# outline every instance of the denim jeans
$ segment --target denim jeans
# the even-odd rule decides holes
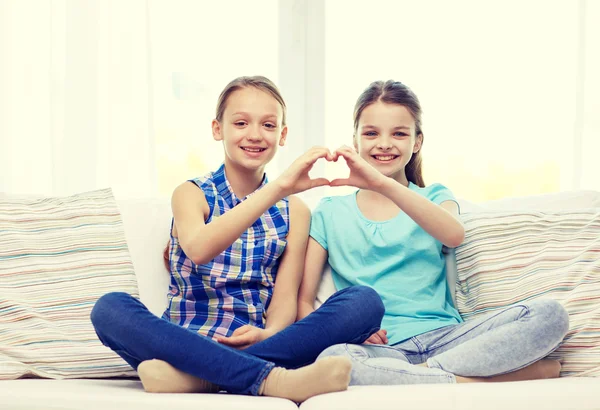
[[[371,288],[360,286],[345,289],[334,294],[317,310],[305,318],[289,326],[275,335],[244,350],[239,350],[217,343],[210,338],[194,332],[154,315],[137,299],[125,293],[116,292],[104,295],[96,303],[91,313],[91,319],[100,341],[118,354],[135,369],[143,360],[158,359],[165,361],[180,370],[211,382],[232,393],[257,395],[261,384],[274,366],[296,368],[312,363],[323,350],[332,345],[346,342],[361,343],[379,329],[384,312],[383,304],[378,294]]]
[[[558,302],[551,300],[540,300],[527,303],[521,303],[470,321],[455,325],[447,326],[413,337],[392,346],[343,344],[333,346],[325,350],[319,357],[334,356],[348,356],[352,362],[351,385],[384,385],[430,383],[456,383],[455,376],[478,377],[488,377],[512,372],[527,366],[546,356],[558,347],[568,330],[569,325],[567,312]],[[415,366],[425,362],[429,367]]]

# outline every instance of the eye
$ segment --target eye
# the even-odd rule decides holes
[[[368,131],[363,134],[364,135],[370,137],[376,136],[377,135],[376,132],[372,131]]]
[[[246,124],[246,122],[244,121],[238,121],[233,124],[240,127],[247,125]]]
[[[264,126],[270,129],[273,129],[277,127],[275,124],[271,123],[265,123]]]
[[[395,131],[394,136],[399,137],[404,137],[409,135],[403,132],[396,132]]]

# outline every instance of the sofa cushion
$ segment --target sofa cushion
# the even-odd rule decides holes
[[[465,241],[456,251],[458,273],[457,292],[457,308],[466,321],[521,301],[549,298],[560,301],[569,313],[570,329],[561,346],[549,357],[559,359],[562,364],[562,376],[579,375],[600,376],[600,208],[563,211],[504,211],[466,214],[462,216],[466,231]]]
[[[96,300],[104,294],[113,291],[122,291],[138,296],[137,286],[119,212],[110,188],[66,197],[26,198],[4,196],[0,201],[0,379],[12,379],[24,376],[35,376],[51,378],[85,378],[136,375],[122,359],[100,343],[90,321],[90,312]]]
[[[157,316],[161,316],[167,306],[167,294],[169,289],[170,275],[164,264],[163,257],[163,250],[167,244],[170,237],[169,233],[172,215],[169,201],[167,199],[147,198],[145,199],[127,199],[117,200],[117,204],[121,213],[124,225],[126,239],[136,275],[141,300],[148,309]]]
[[[492,383],[430,384],[386,386],[351,386],[348,391],[314,396],[300,405],[300,410],[373,410],[384,409],[429,410],[529,410],[533,409],[556,410],[596,410],[600,408],[600,399],[597,393],[597,379],[581,377],[514,382]]]
[[[271,397],[262,397],[222,393],[216,394],[160,394],[146,393],[140,381],[123,379],[115,380],[27,380],[4,381],[0,394],[0,408],[14,410],[103,410],[116,409],[139,410],[241,410],[298,410],[296,404],[290,400]]]

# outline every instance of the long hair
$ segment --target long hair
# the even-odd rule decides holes
[[[390,104],[396,104],[404,106],[411,114],[415,122],[416,129],[415,133],[418,138],[419,134],[423,140],[422,124],[421,119],[422,111],[420,103],[415,93],[408,87],[400,82],[389,80],[385,82],[381,81],[372,82],[363,92],[359,97],[355,105],[354,112],[354,130],[356,135],[360,118],[365,108],[378,101]],[[422,174],[422,165],[421,148],[418,152],[413,154],[405,169],[407,180],[421,187],[425,187],[425,183]]]

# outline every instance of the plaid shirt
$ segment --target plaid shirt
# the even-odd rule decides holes
[[[235,329],[246,324],[264,328],[265,313],[272,296],[274,283],[281,256],[285,248],[289,224],[288,199],[285,198],[270,208],[229,247],[207,264],[195,265],[186,255],[179,245],[178,239],[171,234],[169,249],[169,260],[171,279],[167,308],[163,314],[163,318],[193,331],[210,337],[231,335]],[[191,181],[203,191],[210,209],[206,224],[217,218],[243,201],[235,196],[225,175],[224,164],[217,171]],[[266,175],[259,190],[268,182]]]

